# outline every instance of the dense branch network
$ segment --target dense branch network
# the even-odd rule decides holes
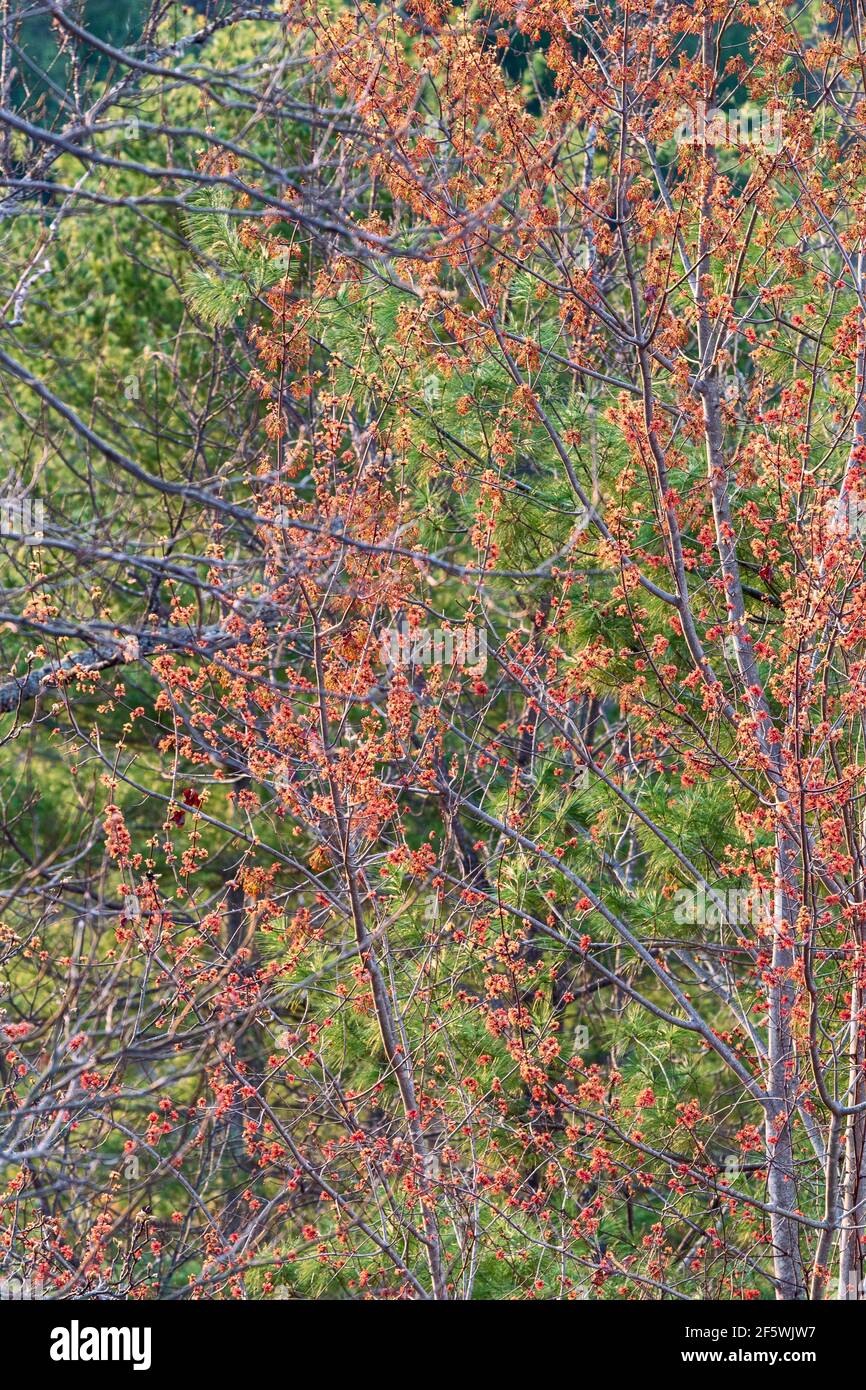
[[[0,678],[0,952],[5,978],[0,1114],[0,1276],[27,1278],[47,1296],[453,1298],[866,1298],[865,585],[866,313],[863,237],[862,35],[857,7],[661,5],[347,5],[139,4],[105,33],[69,0],[1,10],[0,375],[5,426]]]

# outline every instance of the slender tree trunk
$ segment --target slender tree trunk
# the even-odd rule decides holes
[[[820,1301],[825,1297],[830,1275],[830,1265],[835,1236],[839,1223],[839,1170],[840,1138],[842,1131],[842,1118],[835,1114],[831,1120],[826,1149],[825,1172],[825,1196],[823,1218],[825,1225],[816,1248],[809,1296],[811,1300]]]
[[[866,1236],[866,1114],[862,1112],[846,1116],[844,1172],[842,1190],[838,1285],[839,1300],[864,1300],[864,1240]],[[862,1016],[864,997],[861,977],[862,963],[858,952],[855,980],[852,987],[849,1032],[849,1085],[845,1103],[849,1106],[862,1105],[866,1099],[864,1028]]]
[[[768,1195],[773,1211],[770,1216],[776,1295],[779,1299],[803,1299],[806,1293],[797,1222],[775,1209],[789,1210],[797,1206],[792,1126],[795,1103],[794,1091],[795,1065],[790,1012],[794,984],[789,972],[794,960],[793,941],[795,910],[789,887],[794,866],[795,847],[789,836],[780,831],[777,851],[771,979],[769,990],[767,1104],[765,1111],[765,1133],[768,1155]]]
[[[325,696],[326,685],[316,613],[305,591],[304,596],[315,627],[314,652],[319,690],[319,719],[322,747],[354,929],[359,961],[369,980],[383,1048],[400,1094],[408,1133],[421,1165],[419,1177],[419,1199],[426,1258],[431,1280],[433,1299],[446,1302],[449,1296],[444,1257],[434,1202],[434,1192],[437,1164],[429,1137],[424,1131],[419,1100],[416,1092],[412,1061],[395,1002],[390,994],[384,970],[379,961],[374,936],[368,925],[359,888],[362,873],[356,860],[348,818],[334,766]]]

